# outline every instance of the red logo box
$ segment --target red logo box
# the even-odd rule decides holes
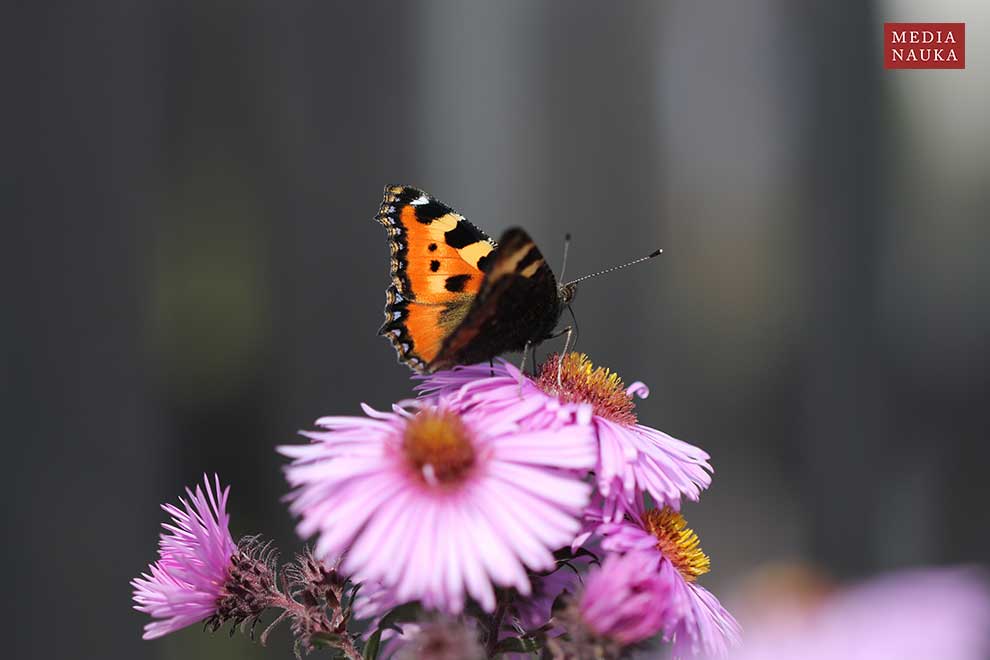
[[[965,69],[965,23],[884,23],[884,65],[886,69]]]

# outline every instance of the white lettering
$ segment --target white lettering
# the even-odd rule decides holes
[[[905,44],[906,32],[902,30],[901,32],[893,31],[892,34],[892,43],[895,44],[900,43]]]
[[[956,40],[952,31],[948,31],[946,34],[944,43],[950,43],[955,44]]]

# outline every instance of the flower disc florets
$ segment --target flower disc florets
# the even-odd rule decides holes
[[[635,424],[638,420],[634,411],[635,403],[619,375],[604,367],[594,367],[586,355],[571,352],[565,356],[561,366],[559,354],[552,355],[544,362],[536,381],[543,391],[568,403],[586,403],[591,405],[595,415],[625,425]]]
[[[469,475],[476,462],[476,453],[469,430],[457,415],[447,411],[424,410],[409,420],[403,433],[402,449],[414,473],[420,476],[430,485],[455,485],[464,481]]]
[[[692,582],[710,570],[710,558],[702,551],[698,537],[692,529],[688,528],[683,516],[669,507],[648,510],[643,516],[644,527],[657,539],[657,549],[668,559],[687,581]]]

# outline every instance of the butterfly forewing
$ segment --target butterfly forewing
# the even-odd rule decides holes
[[[471,308],[483,284],[484,270],[489,264],[495,244],[487,235],[450,208],[419,189],[403,186],[386,187],[377,220],[386,227],[390,243],[392,284],[387,291],[386,322],[379,331],[393,343],[401,361],[418,371],[427,371],[446,339],[461,323]]]

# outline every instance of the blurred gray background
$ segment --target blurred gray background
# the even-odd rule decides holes
[[[410,393],[408,373],[377,333],[388,280],[384,230],[373,221],[385,183],[416,184],[455,207],[494,236],[512,224],[526,226],[555,265],[565,232],[574,234],[568,273],[574,276],[664,247],[662,259],[583,285],[576,305],[583,352],[653,390],[640,407],[641,420],[709,450],[717,470],[703,502],[685,507],[715,567],[704,583],[719,594],[767,562],[803,558],[844,579],[913,564],[986,561],[990,554],[987,404],[990,322],[990,112],[990,8],[979,0],[671,2],[228,2],[180,1],[23,4],[6,22],[9,65],[4,236],[8,313],[3,332],[8,597],[3,599],[11,657],[178,658],[291,657],[287,634],[275,635],[266,654],[247,639],[191,630],[156,642],[139,640],[145,617],[131,610],[129,581],[154,558],[162,503],[210,470],[231,483],[234,534],[263,532],[288,554],[302,547],[280,498],[287,492],[273,448],[324,414],[355,413],[360,399],[379,407]],[[966,21],[968,69],[962,71],[884,71],[880,44],[884,20]]]

